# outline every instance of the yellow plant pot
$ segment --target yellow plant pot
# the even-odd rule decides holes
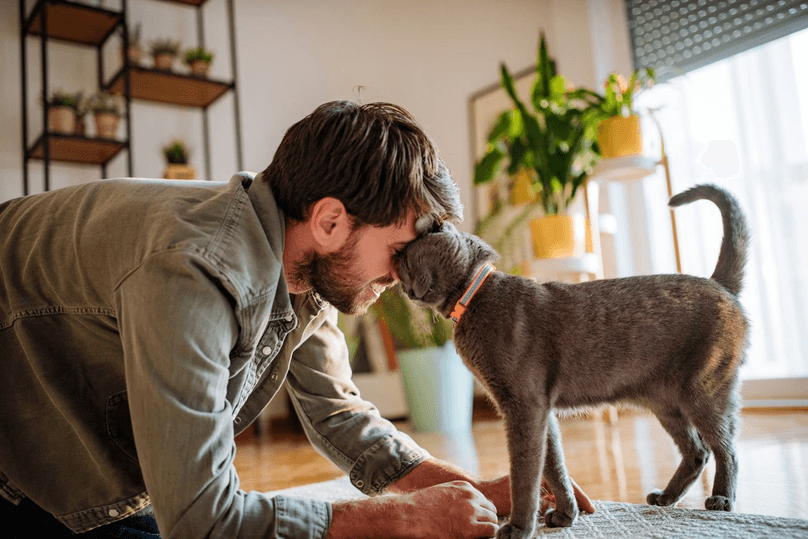
[[[534,252],[536,258],[558,258],[583,255],[584,231],[582,227],[578,226],[574,217],[565,215],[554,215],[533,219],[530,223]]]
[[[54,107],[50,107],[48,111],[48,130],[54,133],[69,134],[73,134],[75,130],[76,118],[76,112],[74,108],[66,106],[58,106]]]
[[[168,164],[164,172],[164,179],[172,179],[191,180],[195,179],[195,169],[191,166],[179,164]]]
[[[511,204],[516,205],[532,202],[536,200],[536,194],[533,188],[530,173],[526,170],[522,169],[515,177],[511,187]]]
[[[601,155],[605,158],[611,158],[642,153],[642,138],[640,128],[640,116],[636,114],[628,117],[615,116],[602,121],[597,128],[597,134]]]
[[[96,113],[94,117],[96,129],[96,136],[101,138],[114,139],[116,136],[118,127],[119,119],[117,115],[110,113]]]

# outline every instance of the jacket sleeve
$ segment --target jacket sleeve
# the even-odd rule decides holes
[[[362,399],[352,380],[345,337],[336,325],[337,310],[329,305],[324,322],[294,353],[287,381],[290,396],[307,435],[314,447],[348,474],[353,485],[367,495],[380,494],[393,482],[404,475],[429,455],[408,436],[398,431],[393,424],[382,418],[374,405]]]
[[[126,278],[116,290],[116,305],[124,351],[128,397],[138,458],[162,537],[168,538],[324,538],[331,520],[331,507],[329,503],[241,491],[233,462],[236,450],[233,427],[233,406],[226,398],[229,375],[229,352],[235,343],[239,328],[230,297],[215,270],[201,257],[178,252],[170,252],[155,256]]]

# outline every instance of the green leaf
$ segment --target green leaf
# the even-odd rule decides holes
[[[475,167],[474,180],[474,184],[477,185],[489,182],[494,179],[499,169],[501,161],[505,157],[505,153],[497,146],[493,146],[489,150],[477,164]]]
[[[487,140],[490,143],[495,142],[511,131],[512,117],[512,111],[505,111],[499,115],[497,120],[489,132]]]
[[[566,78],[560,75],[555,75],[550,81],[550,97],[553,99],[558,99],[563,98],[566,92],[567,84]]]

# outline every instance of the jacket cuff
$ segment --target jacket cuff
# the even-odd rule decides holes
[[[273,497],[275,504],[275,524],[276,528],[274,537],[281,539],[325,539],[332,520],[332,507],[329,502],[278,495]]]
[[[381,494],[394,482],[403,476],[419,463],[430,456],[428,452],[416,444],[410,437],[403,433],[397,432],[383,437],[365,451],[361,455],[354,464],[349,475],[352,484],[365,494],[371,496]]]

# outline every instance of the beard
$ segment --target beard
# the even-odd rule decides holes
[[[392,278],[382,278],[370,283],[357,278],[359,256],[357,252],[358,235],[356,229],[351,233],[344,246],[337,252],[321,255],[313,251],[308,253],[296,264],[291,277],[303,287],[311,289],[341,312],[348,315],[363,315],[376,300],[382,289],[394,282]]]

